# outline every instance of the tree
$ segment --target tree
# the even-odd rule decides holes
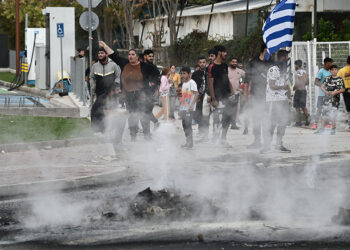
[[[153,47],[161,47],[161,42],[163,33],[162,29],[162,25],[163,23],[159,18],[160,15],[162,11],[162,7],[161,0],[149,0],[151,1],[147,1],[147,5],[148,11],[150,14],[148,14],[154,18],[152,18],[153,20],[154,30],[155,31],[151,32]]]
[[[176,30],[177,12],[178,8],[179,0],[162,0],[163,9],[164,9],[168,17],[168,23],[170,39],[170,45],[173,45],[176,40]]]

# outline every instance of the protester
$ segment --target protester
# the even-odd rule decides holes
[[[350,130],[350,54],[347,58],[346,66],[339,70],[338,75],[339,76],[343,79],[345,86],[345,90],[343,93],[343,97],[346,109],[348,113],[347,121],[348,123],[347,129]]]
[[[116,91],[120,92],[120,81],[121,71],[119,66],[110,59],[108,57],[106,50],[102,47],[98,49],[98,62],[92,65],[90,75],[91,97],[93,103],[91,111],[91,118],[92,126],[95,132],[104,132],[104,119],[103,104],[106,98],[112,89],[114,90],[114,84],[116,87]]]
[[[228,76],[228,67],[225,61],[227,53],[225,47],[221,45],[218,45],[214,47],[216,55],[210,74],[208,75],[209,79],[209,88],[211,100],[211,104],[214,108],[213,115],[214,124],[216,131],[214,135],[214,139],[220,137],[220,143],[225,147],[232,147],[227,141],[227,131],[229,126],[232,119],[232,111],[230,107],[230,98],[233,93],[232,87],[229,81]],[[222,118],[220,122],[220,115],[222,115]]]
[[[157,85],[153,83],[149,86],[149,89],[150,95],[148,96],[146,106],[147,104],[147,112],[150,117],[150,119],[154,124],[156,129],[157,128],[159,127],[159,123],[157,118],[155,117],[153,113],[154,103],[154,98],[157,98],[158,96],[158,85]],[[158,69],[156,65],[155,66],[153,62],[154,60],[154,51],[150,49],[148,49],[143,52],[144,57],[144,62],[152,66],[154,71],[158,71]],[[159,80],[161,79],[157,79],[157,82],[161,81]]]
[[[120,66],[122,70],[121,80],[122,84],[122,89],[126,96],[127,108],[130,114],[129,119],[129,128],[132,141],[136,141],[136,136],[138,125],[138,121],[140,120],[142,125],[144,136],[146,140],[151,140],[150,127],[150,117],[148,111],[148,106],[149,101],[153,96],[152,87],[159,84],[159,71],[154,68],[153,66],[143,62],[139,62],[138,57],[134,49],[129,50],[128,59],[123,58],[118,55],[108,46],[102,41],[98,43],[105,48],[110,58]]]
[[[274,132],[277,126],[277,133],[276,144],[275,149],[281,152],[291,153],[291,151],[283,146],[283,139],[285,132],[287,126],[289,121],[289,104],[288,102],[290,94],[290,88],[287,80],[286,63],[288,59],[288,52],[285,50],[278,50],[277,55],[278,61],[268,70],[267,75],[267,79],[266,98],[268,109],[268,116],[267,114],[268,121],[266,129],[266,138],[264,138],[264,146],[260,152],[263,153],[270,151],[271,143]]]
[[[301,116],[301,112],[300,109],[302,109],[306,118],[305,126],[309,126],[309,114],[306,105],[307,96],[306,85],[309,85],[308,75],[305,70],[302,69],[302,61],[300,60],[296,60],[295,63],[295,69],[296,73],[294,77],[295,77],[295,82],[294,89],[295,91],[294,96],[293,105],[296,110],[297,114],[297,120],[295,125],[297,126],[301,126],[302,125],[301,120],[302,120]]]
[[[169,82],[167,77],[170,69],[169,67],[165,67],[162,69],[161,78],[161,82],[159,90],[161,99],[162,106],[158,113],[155,115],[156,119],[159,119],[163,114],[163,120],[168,120],[169,118],[169,92],[171,85]]]
[[[253,131],[254,139],[253,143],[248,146],[249,149],[254,149],[262,147],[262,139],[265,129],[263,128],[266,112],[266,75],[270,64],[265,59],[266,50],[266,46],[267,45],[263,44],[260,49],[260,55],[250,61],[247,66],[247,81],[250,88],[250,98],[249,103],[252,120]]]
[[[203,99],[202,112],[202,127],[200,135],[201,137],[199,141],[201,142],[205,142],[209,141],[209,127],[211,111],[212,111],[211,101],[209,89],[209,81],[208,76],[211,72],[212,66],[213,68],[213,63],[216,57],[216,53],[214,48],[213,48],[208,51],[208,59],[209,63],[207,67],[206,68],[206,82],[205,91]]]
[[[181,70],[181,77],[183,81],[182,86],[182,95],[180,103],[180,114],[182,119],[182,123],[186,138],[186,143],[180,147],[189,149],[193,147],[193,137],[192,126],[193,114],[196,109],[196,104],[198,97],[198,92],[196,83],[191,79],[191,69],[188,67],[183,67]]]
[[[316,130],[318,128],[318,124],[320,116],[322,111],[323,101],[325,94],[322,89],[321,87],[327,77],[331,76],[329,69],[333,62],[333,60],[332,59],[327,57],[327,58],[324,59],[324,67],[321,69],[319,71],[315,79],[315,80],[314,84],[319,87],[317,103],[317,110],[315,118],[315,121],[312,127],[313,130]]]
[[[330,135],[334,135],[336,131],[336,121],[337,111],[339,107],[340,101],[340,94],[345,91],[343,78],[337,76],[338,70],[336,65],[332,65],[329,69],[331,73],[331,76],[326,78],[324,82],[321,87],[325,95],[323,99],[322,120],[322,125],[315,133],[319,134],[324,132],[325,125],[331,123],[332,126]]]
[[[179,91],[180,93],[181,78],[179,74],[177,73],[176,72],[176,67],[175,65],[171,65],[170,70],[169,77],[168,75],[168,80],[171,85],[170,92],[170,96],[169,100],[170,108],[169,118],[173,120],[175,119],[175,115],[176,101],[178,94]]]
[[[231,86],[233,90],[234,96],[235,97],[233,101],[231,106],[233,114],[232,113],[231,129],[239,129],[239,128],[236,123],[238,116],[239,112],[240,100],[240,96],[241,92],[240,85],[245,77],[245,73],[242,69],[238,68],[238,58],[234,57],[232,57],[229,64],[228,71],[228,75]]]
[[[193,73],[191,78],[196,82],[199,98],[198,96],[198,101],[196,106],[196,110],[194,115],[194,119],[195,121],[198,125],[200,136],[202,136],[203,130],[203,123],[202,119],[203,115],[202,110],[204,97],[207,84],[206,63],[206,58],[204,57],[199,57],[198,60],[199,70],[198,70]]]

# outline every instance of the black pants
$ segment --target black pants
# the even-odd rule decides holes
[[[181,111],[180,113],[182,120],[182,124],[185,134],[186,138],[186,142],[192,144],[193,144],[193,136],[192,125],[192,121],[194,114],[194,112],[188,111]]]
[[[220,136],[222,140],[226,140],[226,139],[228,128],[232,120],[232,114],[233,116],[232,107],[228,101],[229,100],[225,100],[223,101],[224,107],[220,108],[215,108],[212,114],[213,116],[213,125],[214,133],[213,138],[220,138]]]
[[[203,106],[204,94],[200,96],[196,105],[196,110],[194,114],[194,119],[197,124],[198,124],[199,132],[202,133],[203,131],[203,117],[202,110]]]
[[[252,123],[254,139],[254,143],[258,143],[260,144],[262,143],[262,139],[265,140],[264,136],[263,136],[265,131],[264,128],[266,117],[267,112],[266,109],[266,102],[264,99],[255,97],[256,96],[252,96],[249,104],[249,108],[251,113],[252,119]]]
[[[130,134],[133,139],[136,138],[136,135],[138,127],[138,123],[140,120],[143,130],[143,132],[145,136],[149,136],[150,134],[150,124],[149,105],[146,94],[141,90],[140,91],[128,92],[126,92],[126,100],[127,108],[130,114],[128,119],[129,123]]]

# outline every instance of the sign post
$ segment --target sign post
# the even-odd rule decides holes
[[[92,69],[92,32],[91,19],[92,13],[91,15],[92,4],[92,0],[89,0],[88,5],[88,9],[89,29],[88,28],[89,35],[89,65],[91,71]]]
[[[63,54],[62,39],[64,36],[64,23],[57,23],[57,37],[60,38],[60,42],[61,58],[61,75],[62,89],[63,91],[63,83],[64,85],[63,76]]]

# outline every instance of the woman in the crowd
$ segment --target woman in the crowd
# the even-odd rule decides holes
[[[169,73],[170,69],[169,67],[165,67],[162,69],[161,78],[161,82],[159,90],[160,95],[162,104],[162,107],[156,115],[155,117],[158,119],[163,115],[163,119],[166,120],[170,119],[169,118],[169,91],[172,84],[170,84],[167,77]]]
[[[105,48],[110,58],[119,65],[122,70],[121,78],[122,90],[125,95],[126,99],[127,108],[130,114],[129,117],[129,128],[132,141],[135,141],[138,128],[138,122],[140,119],[145,139],[147,140],[151,139],[150,128],[150,117],[147,111],[148,103],[153,100],[153,85],[159,85],[159,71],[147,63],[140,62],[137,54],[134,49],[130,49],[128,55],[128,59],[121,57],[102,41],[100,41],[99,45]]]
[[[170,111],[169,116],[170,119],[175,119],[174,113],[175,111],[175,107],[177,96],[177,92],[180,91],[181,79],[180,75],[177,73],[176,72],[176,66],[174,65],[173,64],[170,68],[170,72],[168,78],[170,84],[172,85],[170,89],[169,96]]]

